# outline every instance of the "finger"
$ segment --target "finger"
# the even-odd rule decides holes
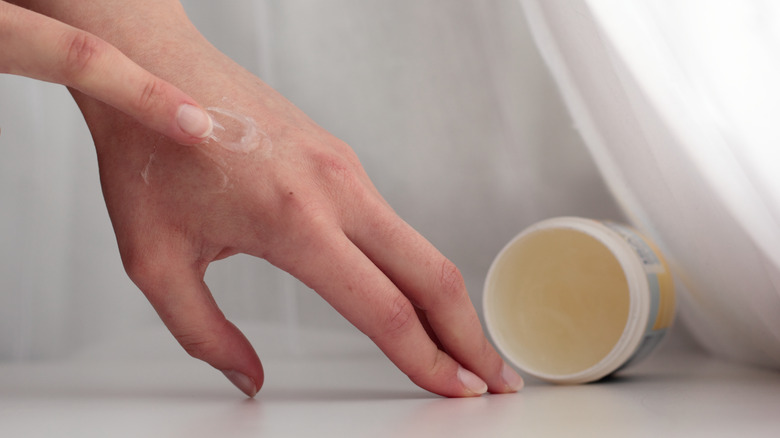
[[[390,211],[383,214],[374,214],[370,219],[355,226],[349,236],[355,243],[393,282],[422,312],[439,342],[454,359],[488,383],[489,391],[496,393],[514,392],[520,389],[523,383],[519,375],[503,361],[485,336],[461,275],[457,268],[417,232]]]
[[[288,260],[269,260],[294,275],[315,290],[341,314],[375,342],[388,358],[417,385],[432,392],[449,397],[475,396],[484,393],[488,387],[477,376],[463,368],[444,352],[439,349],[426,333],[412,305],[384,274],[378,269],[336,228],[321,233],[304,247],[299,248],[298,258]]]
[[[211,117],[193,99],[173,85],[153,75],[132,61],[113,46],[98,37],[37,13],[0,1],[0,45],[4,49],[0,57],[0,73],[9,73],[61,84],[69,86],[116,108],[134,118],[147,127],[164,135],[179,143],[190,144],[200,143],[211,135],[213,124]]]
[[[250,343],[237,327],[228,321],[220,310],[203,280],[202,272],[194,267],[172,263],[131,262],[125,265],[132,279],[144,293],[164,323],[187,353],[196,358],[203,360],[224,373],[226,377],[248,396],[253,397],[263,385],[264,375],[259,358]],[[172,258],[168,260],[181,260],[184,258]]]

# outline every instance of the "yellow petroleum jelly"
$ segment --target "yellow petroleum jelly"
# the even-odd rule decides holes
[[[598,240],[579,231],[567,229],[552,229],[530,236],[508,252],[497,268],[498,279],[494,286],[496,291],[494,304],[499,322],[498,330],[516,338],[510,344],[514,354],[523,358],[527,367],[555,374],[571,374],[591,367],[605,357],[618,341],[627,322],[629,306],[628,284],[621,267],[614,255]]]

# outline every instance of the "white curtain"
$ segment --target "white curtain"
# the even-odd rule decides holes
[[[228,1],[188,0],[183,2],[192,20],[217,47],[283,93],[321,125],[352,145],[378,188],[396,210],[462,269],[474,303],[480,308],[482,282],[492,258],[513,235],[537,220],[562,214],[615,219],[621,217],[579,137],[530,36],[520,5],[514,0],[265,0]],[[100,191],[95,157],[86,125],[63,87],[0,75],[0,355],[2,361],[52,357],[159,321],[153,311],[123,272]],[[261,260],[238,256],[212,265],[206,279],[229,318],[238,321],[259,321],[284,328],[283,348],[297,349],[294,332],[301,328],[341,331],[354,330],[312,292]]]
[[[678,281],[680,316],[703,346],[722,357],[780,369],[780,201],[778,105],[780,101],[780,6],[773,0],[662,0],[650,2],[628,2],[620,0],[524,0],[525,10],[534,35],[591,152],[619,202],[634,223],[664,247]]]

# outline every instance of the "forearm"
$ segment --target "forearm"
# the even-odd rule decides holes
[[[179,1],[175,0],[29,0],[8,0],[10,2],[56,19],[100,36],[117,33],[125,33],[129,29],[136,29],[140,26],[151,29],[159,25],[166,25],[175,24],[170,20],[177,19],[179,25],[189,22]]]
[[[164,77],[166,63],[160,61],[166,59],[175,64],[187,55],[186,51],[180,51],[182,41],[206,42],[188,19],[179,1],[175,0],[12,0],[13,3],[58,20],[77,28],[91,33],[112,44],[134,61],[153,73]]]

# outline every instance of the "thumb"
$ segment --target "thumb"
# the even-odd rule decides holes
[[[208,113],[183,91],[139,66],[112,45],[96,36],[32,11],[0,1],[0,47],[5,48],[0,55],[0,73],[9,73],[66,85],[116,108],[134,118],[145,126],[183,144],[193,144],[200,143],[211,135],[214,123]]]
[[[128,272],[133,280],[142,290],[166,326],[187,353],[196,358],[203,360],[222,372],[229,380],[249,397],[253,397],[263,385],[264,375],[261,363],[255,351],[248,340],[235,325],[228,321],[218,307],[203,279],[202,273],[194,267],[168,265],[151,269],[140,266],[128,267]]]

